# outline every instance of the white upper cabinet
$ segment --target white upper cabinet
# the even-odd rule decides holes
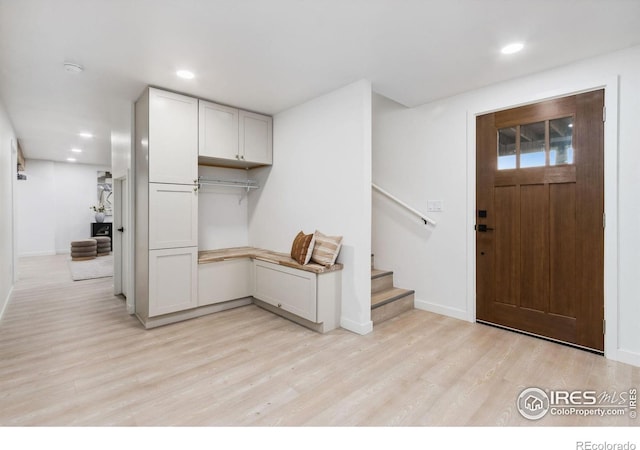
[[[199,99],[199,162],[203,164],[245,168],[272,164],[272,117],[249,112]]]
[[[239,116],[239,136],[240,156],[241,160],[264,165],[268,165],[272,164],[272,118],[267,116],[244,111],[240,111]]]
[[[194,184],[198,177],[198,99],[157,89],[149,88],[149,181],[159,183]]]
[[[239,110],[237,109],[201,100],[199,100],[199,156],[235,160],[238,155],[238,138]]]

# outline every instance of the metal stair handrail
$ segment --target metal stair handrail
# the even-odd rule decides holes
[[[372,188],[379,192],[401,206],[420,218],[424,223],[425,225],[430,224],[434,226],[438,223],[426,215],[415,209],[383,189],[374,183],[372,183]]]

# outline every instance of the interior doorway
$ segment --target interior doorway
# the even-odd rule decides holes
[[[476,308],[477,320],[523,331],[602,352],[604,348],[604,231],[603,224],[604,202],[604,129],[603,120],[604,90],[600,90],[478,116],[476,120]]]

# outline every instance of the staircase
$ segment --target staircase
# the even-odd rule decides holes
[[[379,270],[374,268],[374,256],[371,254],[371,319],[374,325],[399,315],[414,308],[414,295],[415,291],[394,287],[393,275],[392,271]]]

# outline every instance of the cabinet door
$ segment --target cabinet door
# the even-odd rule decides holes
[[[157,250],[150,250],[149,255],[149,317],[156,316],[189,309],[197,307],[197,259],[198,251],[197,247]]]
[[[165,184],[159,183],[149,183],[149,249],[157,249],[198,246],[198,194],[196,188],[192,185]]]
[[[207,305],[252,296],[251,282],[251,276],[252,264],[251,260],[247,258],[243,258],[204,264],[199,264],[198,271],[198,302],[199,306]]]
[[[238,109],[232,108],[201,100],[199,102],[199,156],[236,160],[239,159],[238,135],[239,113]]]
[[[244,162],[268,165],[272,164],[272,118],[267,116],[244,111],[240,111],[239,137],[240,157]]]
[[[194,98],[151,88],[149,94],[149,182],[194,184],[198,177],[198,100]]]
[[[313,273],[289,268],[275,264],[254,260],[254,297],[265,302],[313,322],[317,322],[316,281],[316,275]]]

